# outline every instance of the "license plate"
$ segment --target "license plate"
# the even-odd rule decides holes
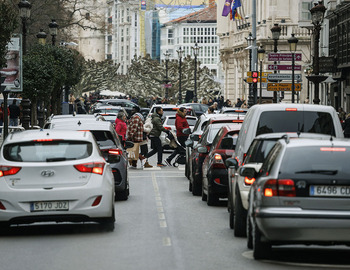
[[[315,185],[311,185],[310,188],[310,196],[321,196],[340,197],[350,197],[350,186],[333,186]]]
[[[30,210],[31,212],[48,211],[68,211],[69,209],[69,201],[43,201],[41,202],[34,202],[30,203]]]

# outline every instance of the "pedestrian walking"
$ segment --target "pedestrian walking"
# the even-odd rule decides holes
[[[124,112],[119,112],[115,121],[115,128],[116,132],[119,136],[123,146],[124,146],[125,142],[125,140],[127,129],[126,120],[126,116]]]
[[[10,117],[9,115],[10,120],[9,122],[9,126],[18,126],[18,120],[20,116],[21,111],[20,110],[19,106],[16,104],[17,100],[15,98],[12,103],[9,107]]]
[[[212,106],[208,107],[207,114],[214,114],[214,108],[215,107]]]
[[[244,100],[242,106],[241,104],[241,108],[248,108],[247,100]]]
[[[2,101],[0,108],[0,126],[3,126],[4,122],[4,104]],[[9,116],[10,112],[8,108],[7,107],[8,113]],[[2,128],[0,128],[0,132],[2,132]]]
[[[240,108],[243,103],[240,98],[237,98],[237,104],[236,102],[235,107]]]
[[[162,167],[166,166],[166,165],[162,163],[163,148],[161,143],[160,136],[162,131],[167,133],[168,135],[170,131],[166,129],[163,127],[161,118],[163,115],[163,109],[160,107],[156,107],[154,112],[151,117],[152,117],[152,123],[153,127],[149,135],[149,137],[151,141],[151,146],[152,150],[145,155],[147,159],[157,153],[157,165],[158,167]],[[148,164],[143,167],[150,167],[152,166],[147,163]]]
[[[134,147],[130,148],[127,149],[128,154],[129,162],[132,168],[137,168],[137,162],[139,158],[139,152],[140,144],[143,140],[144,124],[144,119],[141,113],[140,112],[140,108],[138,107],[133,107],[131,114],[132,114],[127,126],[127,137],[126,139],[133,142],[134,143]]]
[[[186,148],[185,143],[188,137],[188,135],[183,133],[184,128],[185,129],[190,127],[187,121],[186,116],[187,111],[184,107],[180,107],[177,111],[175,123],[177,140],[184,148]],[[176,147],[172,154],[166,159],[165,160],[166,165],[171,166],[171,162],[173,158],[177,155],[182,153],[181,152],[180,147]]]

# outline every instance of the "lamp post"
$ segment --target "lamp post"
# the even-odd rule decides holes
[[[314,7],[310,9],[310,11],[312,19],[312,23],[314,26],[314,46],[313,67],[313,71],[314,75],[308,76],[307,75],[307,79],[313,82],[315,86],[314,104],[318,104],[320,103],[319,94],[319,83],[326,79],[328,77],[320,75],[319,74],[319,45],[321,26],[324,16],[326,9],[326,8],[320,0],[319,2],[314,4]]]
[[[264,59],[265,55],[265,50],[261,46],[258,50],[258,58],[260,62],[260,77],[259,75],[260,80],[260,84],[259,99],[259,104],[262,104],[262,70],[263,72],[262,67],[262,63]]]
[[[51,19],[53,20],[49,23],[48,27],[49,25],[50,34],[52,37],[52,45],[54,46],[55,44],[57,33],[58,28],[58,24],[57,24],[55,19]]]
[[[278,51],[277,47],[279,38],[281,34],[281,28],[278,24],[274,24],[274,25],[270,30],[272,33],[272,38],[274,41],[274,53],[277,53]],[[277,93],[275,90],[273,93],[273,103],[277,103]],[[277,63],[277,61],[274,61],[275,66]],[[274,70],[274,73],[277,73],[277,70]]]
[[[42,45],[45,45],[46,44],[46,40],[47,34],[43,31],[45,30],[41,29],[40,30],[36,36],[38,39],[38,43]]]
[[[25,55],[26,53],[26,35],[27,31],[26,27],[26,23],[30,16],[30,10],[32,6],[29,2],[25,0],[21,0],[18,4],[19,10],[19,15],[21,19],[22,23],[22,54]],[[29,129],[30,117],[30,100],[28,99],[22,99],[21,106],[22,104],[22,124],[23,128],[28,129]],[[7,111],[6,109],[4,113],[5,115],[4,120],[8,121],[7,120]],[[4,128],[4,139],[6,136],[7,132],[7,128]],[[5,95],[4,98],[4,104],[7,97],[7,93],[5,98]],[[5,127],[5,122],[4,125]]]
[[[167,101],[168,97],[168,88],[169,84],[168,86],[169,81],[168,76],[168,63],[170,55],[170,54],[167,49],[166,53],[164,53],[165,58],[166,70],[166,74],[164,82],[165,84],[165,98]]]
[[[197,71],[197,55],[198,57],[200,47],[199,47],[197,43],[194,44],[196,45],[192,47],[194,54],[195,58],[194,59],[194,96],[193,100],[196,104],[197,102]]]
[[[247,49],[249,49],[249,71],[252,72],[252,48],[254,39],[252,35],[252,33],[249,33],[248,37],[246,37],[247,45],[248,45]],[[249,89],[248,102],[248,106],[250,107],[254,105],[254,96],[253,87],[252,83],[249,83]]]
[[[293,35],[295,34],[291,34],[291,36],[288,40],[288,42],[290,46],[290,50],[292,54],[292,103],[295,103],[295,88],[294,77],[295,59],[295,52],[297,47],[298,39]]]
[[[182,69],[181,71],[182,67],[182,58],[184,51],[181,47],[177,50],[177,51],[179,59],[179,87],[178,100],[178,104],[181,104],[182,102],[182,80],[181,82],[182,78],[182,73],[181,75]]]

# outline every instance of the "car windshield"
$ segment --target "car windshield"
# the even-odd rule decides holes
[[[122,109],[118,108],[96,108],[94,111],[94,113],[117,113]]]
[[[350,151],[350,147],[333,147],[311,146],[301,147],[294,147],[286,150],[280,168],[280,173],[284,176],[296,177],[301,178],[309,176],[319,178],[326,178],[332,176],[332,179],[337,178],[350,179],[350,168],[348,164],[348,158]]]
[[[169,125],[175,126],[175,122],[176,118],[175,117],[172,117],[168,118],[168,119],[166,124]],[[190,126],[194,126],[197,120],[197,119],[190,118],[186,118],[189,125]]]
[[[106,121],[110,121],[110,122],[114,123],[117,117],[116,115],[109,115],[101,114],[104,118]]]
[[[261,114],[257,129],[256,136],[262,134],[268,133],[289,132],[297,132],[318,133],[322,134],[335,135],[335,131],[333,123],[332,116],[328,113],[323,112],[303,111],[280,111],[276,113],[276,111],[270,111],[268,112],[264,112]]]
[[[5,159],[10,161],[23,162],[52,162],[70,160],[77,160],[86,158],[90,156],[92,152],[92,145],[90,142],[82,141],[68,141],[62,140],[60,141],[35,141],[19,143],[8,144],[4,146],[3,153]]]

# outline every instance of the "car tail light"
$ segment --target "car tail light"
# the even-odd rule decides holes
[[[170,130],[171,130],[171,127],[164,127],[165,129]]]
[[[232,120],[233,123],[243,123],[243,120]]]
[[[221,184],[221,182],[220,178],[215,178],[214,181],[215,183],[220,184]]]
[[[14,175],[18,173],[21,169],[21,167],[5,166],[0,166],[0,177],[10,175]]]
[[[103,174],[103,170],[104,170],[105,163],[101,162],[90,162],[92,163],[87,163],[75,165],[73,166],[80,172],[89,173],[93,173],[101,175]]]
[[[297,111],[297,108],[286,108],[285,111]]]
[[[342,148],[330,147],[322,147],[321,146],[320,151],[324,151],[337,152],[345,152],[346,150],[346,148]]]
[[[267,197],[279,196],[294,197],[296,196],[296,192],[294,184],[294,181],[290,179],[277,179],[279,180],[274,179],[270,179],[265,182],[263,190],[264,190],[264,196]]]
[[[61,139],[35,139],[37,140],[33,140],[31,141],[38,142],[43,142],[58,141],[64,141]]]
[[[109,149],[108,152],[109,154],[114,155],[121,155],[121,150],[119,149]]]
[[[101,194],[100,196],[97,196],[92,205],[92,206],[96,206],[100,204],[102,198]]]
[[[213,157],[212,162],[213,162],[212,165],[213,168],[226,168],[222,157],[221,155],[216,153]]]
[[[255,180],[255,178],[251,178],[245,177],[244,181],[245,185],[252,185]]]

